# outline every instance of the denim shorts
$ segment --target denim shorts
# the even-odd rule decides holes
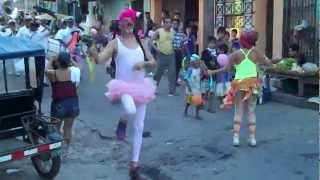
[[[80,112],[79,106],[79,102],[78,97],[74,97],[72,98],[68,98],[64,100],[56,101],[52,101],[51,106],[51,117],[53,117],[61,119],[70,118],[74,118],[78,116]]]

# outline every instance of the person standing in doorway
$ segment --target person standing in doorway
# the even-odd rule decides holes
[[[183,48],[184,38],[185,40],[186,36],[183,32],[183,31],[182,27],[179,26],[180,22],[179,19],[174,19],[173,22],[174,37],[173,42],[173,46],[175,54],[176,66],[176,80],[178,80],[179,76],[180,68],[181,70],[182,60],[184,55]],[[178,83],[177,84],[178,86]]]
[[[152,27],[154,23],[152,19],[151,18],[150,12],[145,12],[145,19],[146,23],[145,24],[144,31],[147,32],[151,29],[152,29]],[[146,35],[148,35],[147,33]]]
[[[186,51],[187,57],[189,57],[193,54],[196,53],[196,37],[194,33],[192,31],[192,26],[188,26],[186,29],[186,42],[185,40]]]
[[[177,95],[176,90],[176,63],[174,55],[173,42],[174,34],[171,30],[172,22],[170,17],[166,17],[165,19],[164,17],[164,27],[157,30],[152,38],[152,41],[157,39],[158,43],[158,47],[157,48],[154,44],[153,47],[158,53],[159,54],[158,59],[158,68],[155,74],[154,79],[157,83],[158,87],[159,86],[161,78],[165,70],[168,69],[169,92],[169,96],[175,96]]]
[[[219,27],[217,30],[217,46],[221,45],[222,44],[227,44],[226,36],[226,32],[227,32],[225,28],[226,27]]]
[[[231,34],[231,36],[232,40],[231,38],[232,46],[232,52],[233,52],[240,49],[240,43],[238,37],[237,39],[238,34],[238,30],[236,29],[232,29]]]

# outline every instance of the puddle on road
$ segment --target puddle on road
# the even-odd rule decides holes
[[[274,139],[270,139],[260,140],[259,143],[260,144],[262,145],[272,143],[274,142],[278,142],[282,140],[284,138],[272,138]]]
[[[235,151],[228,150],[228,148],[221,148],[210,146],[205,146],[202,148],[211,154],[214,155],[213,159],[217,161],[221,161],[221,160],[225,161],[230,159],[234,157],[234,155]]]
[[[318,158],[319,158],[319,153],[303,153],[299,155],[303,156],[306,160],[314,160]]]
[[[144,166],[143,166],[141,170],[143,174],[147,175],[147,176],[153,180],[173,180],[173,179],[164,173],[159,169],[154,167]]]

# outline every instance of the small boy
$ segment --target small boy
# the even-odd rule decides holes
[[[186,117],[188,114],[188,110],[190,106],[192,103],[192,97],[195,96],[200,96],[200,98],[202,94],[201,91],[201,84],[200,86],[202,76],[204,76],[206,71],[205,70],[201,65],[200,57],[196,54],[192,54],[190,57],[190,63],[187,69],[184,74],[184,78],[186,83],[186,104],[184,114]],[[196,107],[196,119],[201,120],[203,120],[202,119],[199,114],[199,113],[202,108],[202,104],[197,104]]]
[[[218,68],[217,65],[217,58],[216,45],[216,41],[215,37],[211,36],[208,39],[208,47],[202,52],[201,59],[204,63],[207,69],[212,70],[214,70]],[[212,103],[214,95],[216,82],[215,80],[215,76],[213,75],[209,75],[211,76],[203,77],[203,78],[201,82],[201,89],[203,96],[208,104],[208,109],[206,110],[210,113],[214,113],[215,111],[213,110]]]
[[[304,54],[303,54],[299,52],[300,48],[298,44],[291,44],[289,47],[289,57],[296,59],[297,63],[299,66],[303,66],[306,62]]]
[[[233,52],[240,49],[240,42],[238,38],[237,37],[238,32],[237,29],[232,29],[232,35],[231,33],[232,38],[231,42],[232,40],[232,52]]]

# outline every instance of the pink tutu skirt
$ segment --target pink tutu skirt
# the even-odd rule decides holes
[[[110,81],[106,86],[108,90],[105,94],[107,98],[111,100],[113,102],[119,101],[122,95],[125,94],[132,96],[136,105],[142,105],[147,103],[151,101],[155,98],[155,93],[156,87],[150,78],[145,78],[143,82],[128,82],[121,80],[119,80],[115,79]]]

